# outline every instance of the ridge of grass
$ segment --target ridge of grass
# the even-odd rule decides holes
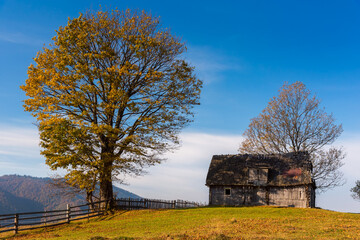
[[[21,232],[15,236],[8,234],[0,234],[0,239],[56,239],[60,240],[67,239],[106,240],[135,239],[212,239],[216,240],[235,239],[360,239],[360,214],[342,213],[319,209],[282,208],[278,207],[202,207],[204,208],[184,209],[118,211],[113,214],[86,221],[75,222],[65,225],[37,230]]]

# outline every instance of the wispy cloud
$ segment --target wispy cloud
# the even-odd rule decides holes
[[[220,80],[225,79],[226,72],[231,71],[243,71],[245,68],[240,59],[230,56],[218,50],[209,47],[203,46],[202,47],[196,46],[189,46],[187,52],[186,59],[194,66],[199,78],[205,82],[205,84]]]
[[[344,150],[346,153],[346,157],[344,160],[345,165],[342,168],[343,172],[345,173],[348,178],[353,178],[358,177],[360,181],[359,169],[360,171],[360,158],[359,160],[360,152],[360,136],[353,136],[355,137],[349,139],[340,140],[338,144],[342,146],[343,146]]]
[[[336,145],[342,146],[346,153],[346,157],[344,160],[344,166],[340,169],[344,174],[346,182],[343,186],[337,187],[317,196],[317,206],[327,209],[345,212],[359,212],[359,202],[354,200],[351,196],[350,189],[355,186],[355,181],[360,179],[359,171],[360,167],[360,163],[359,159],[360,153],[360,136],[355,134],[350,137],[344,138],[336,142]]]
[[[0,41],[17,44],[23,44],[35,46],[41,45],[45,42],[38,39],[37,38],[18,32],[0,32]]]
[[[166,155],[167,160],[161,164],[148,169],[148,174],[139,177],[126,179],[129,185],[125,186],[121,186],[143,197],[169,199],[184,199],[204,202],[208,202],[208,189],[205,185],[205,181],[210,161],[213,155],[222,154],[236,154],[240,143],[243,139],[241,135],[229,135],[198,133],[188,133],[181,133],[182,145],[178,150]],[[45,164],[44,158],[40,155],[39,140],[37,129],[35,127],[21,127],[5,126],[0,124],[0,175],[9,174],[20,174],[36,176],[49,176],[53,174]],[[345,165],[342,169],[347,180],[347,184],[317,196],[317,205],[320,207],[333,210],[355,212],[359,210],[359,203],[351,198],[350,188],[354,186],[354,181],[360,179],[359,173],[360,163],[358,156],[360,156],[360,136],[355,135],[350,138],[341,140],[337,143],[343,146],[347,153],[345,161]]]
[[[39,138],[38,133],[36,128],[24,127],[20,127],[4,125],[0,125],[0,175],[9,174],[18,174],[38,176],[48,176],[49,168],[45,166],[44,158],[40,156]]]
[[[216,135],[201,133],[181,133],[182,147],[178,150],[172,153],[166,155],[167,161],[157,166],[150,168],[147,175],[126,180],[130,185],[125,187],[141,196],[152,198],[175,199],[185,199],[205,202],[208,198],[208,190],[205,184],[205,180],[210,161],[213,155],[218,154],[235,154],[243,137],[236,135]]]
[[[35,157],[39,156],[39,138],[38,133],[36,129],[23,128],[15,127],[0,126],[0,155],[15,155],[20,156]]]
[[[125,186],[128,190],[132,191],[141,196],[152,198],[175,199],[183,199],[194,200],[204,202],[208,202],[208,189],[205,185],[205,181],[210,161],[212,156],[218,154],[236,154],[240,142],[244,139],[239,135],[216,135],[200,133],[182,133],[183,146],[177,151],[167,155],[168,160],[163,164],[149,168],[149,174],[136,178],[128,179],[129,186]],[[347,180],[345,185],[328,191],[317,196],[317,206],[327,209],[346,212],[357,212],[360,204],[351,197],[350,188],[354,186],[355,179],[360,179],[358,172],[360,168],[360,162],[357,157],[360,156],[360,136],[338,142],[343,146],[347,153],[347,157],[344,161],[345,165],[342,170]]]

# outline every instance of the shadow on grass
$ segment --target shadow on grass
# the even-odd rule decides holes
[[[172,239],[185,240],[189,240],[194,238],[193,236],[186,234],[177,234],[179,235],[171,236],[169,235],[166,237],[160,239]],[[228,240],[232,239],[231,237],[227,236],[224,234],[219,234],[215,235],[204,237],[204,239],[213,240]]]
[[[95,236],[88,239],[91,240],[131,240],[135,238],[126,237],[123,237],[109,238],[99,236]]]
[[[99,218],[94,218],[89,221],[91,222],[96,222],[106,220],[111,220],[115,217],[121,215],[122,215],[130,211],[131,210],[116,210],[118,211],[111,212],[105,215],[97,217]]]

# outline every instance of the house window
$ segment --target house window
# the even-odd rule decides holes
[[[227,196],[230,196],[231,194],[231,188],[225,188],[224,194]]]

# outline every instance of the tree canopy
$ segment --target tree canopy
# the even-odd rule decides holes
[[[240,153],[253,153],[268,154],[275,153],[280,154],[284,153],[306,151],[310,154],[313,165],[313,177],[316,182],[317,187],[321,190],[323,190],[343,184],[342,174],[338,169],[343,165],[342,161],[345,155],[341,148],[331,147],[326,149],[325,147],[332,144],[342,133],[342,125],[335,124],[335,120],[332,114],[327,114],[324,109],[320,107],[320,101],[300,82],[296,82],[292,84],[285,84],[280,90],[278,96],[272,98],[268,105],[258,117],[252,119],[248,128],[244,133],[245,139],[241,144],[239,149]]]
[[[88,12],[74,19],[69,19],[67,26],[58,29],[52,43],[39,52],[28,70],[28,78],[22,88],[28,97],[24,102],[25,110],[32,112],[38,123],[42,149],[41,153],[46,157],[46,163],[54,170],[62,167],[68,171],[66,178],[70,181],[85,188],[90,188],[83,179],[91,176],[92,180],[99,181],[102,200],[113,198],[112,185],[114,178],[129,173],[140,174],[143,167],[162,162],[160,155],[178,144],[178,134],[193,118],[193,106],[198,105],[202,83],[194,74],[194,68],[181,57],[186,48],[179,38],[172,35],[169,30],[162,28],[157,18],[143,12],[113,10],[113,11]]]

